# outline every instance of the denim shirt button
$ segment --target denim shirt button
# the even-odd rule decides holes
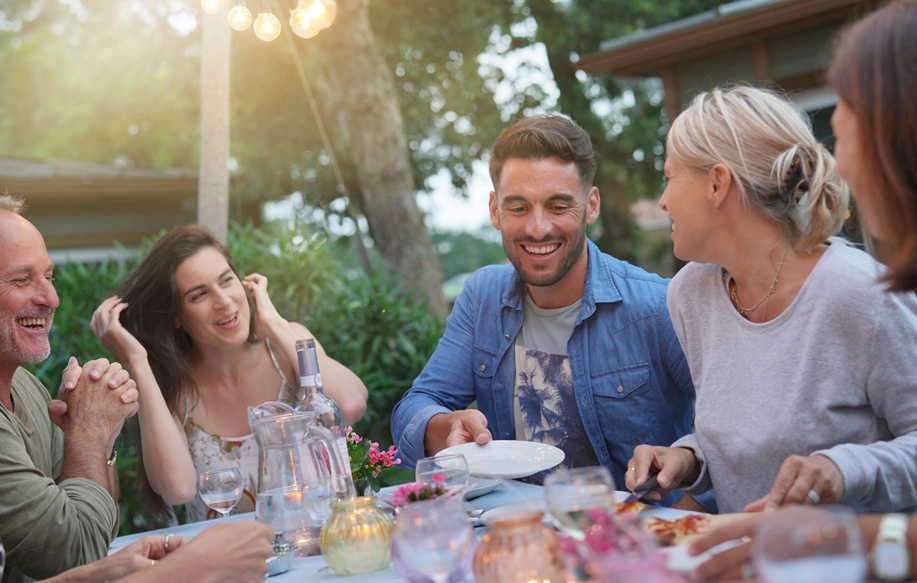
[[[508,340],[509,338],[510,340],[510,335],[505,333],[504,338]]]
[[[619,385],[616,389],[618,393],[623,393],[624,389],[623,386]]]
[[[486,367],[485,363],[480,366],[480,371],[483,373],[485,371]],[[619,388],[620,390],[620,387]]]

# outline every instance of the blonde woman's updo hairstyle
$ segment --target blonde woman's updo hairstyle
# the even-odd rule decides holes
[[[728,168],[743,204],[778,225],[797,251],[809,251],[837,233],[842,226],[848,209],[849,195],[847,187],[837,172],[834,157],[813,136],[808,118],[791,104],[771,91],[745,86],[700,93],[674,121],[667,137],[667,153],[682,164],[706,172],[719,162]]]

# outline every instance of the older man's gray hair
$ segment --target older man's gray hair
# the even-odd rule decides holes
[[[0,211],[7,211],[19,215],[23,210],[25,205],[24,200],[12,196],[8,194],[0,194]]]

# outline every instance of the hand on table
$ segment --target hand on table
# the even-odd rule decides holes
[[[839,502],[844,492],[844,479],[836,465],[828,458],[822,455],[794,456],[789,457],[783,462],[770,492],[762,498],[747,505],[745,511],[756,512],[763,510],[774,510],[786,504],[833,504]]]
[[[259,583],[267,569],[266,560],[273,555],[274,529],[255,521],[238,521],[214,526],[202,532],[191,541],[184,544],[180,551],[169,556],[161,565],[179,569],[179,576],[171,579],[173,583],[208,581],[218,581],[222,583]]]
[[[753,513],[744,518],[735,521],[715,529],[699,538],[689,546],[688,553],[693,556],[699,555],[725,542],[735,540],[741,540],[742,544],[716,554],[709,560],[695,568],[691,574],[691,578],[696,581],[726,581],[743,579],[743,566],[751,559],[751,535],[760,523],[767,518],[776,515],[771,513]]]
[[[657,478],[660,488],[646,496],[648,500],[659,501],[667,497],[672,490],[684,484],[690,484],[696,481],[699,470],[699,464],[692,450],[686,448],[640,445],[635,448],[633,457],[628,463],[628,469],[625,475],[625,485],[631,492],[640,485],[646,482],[654,470],[658,471]]]

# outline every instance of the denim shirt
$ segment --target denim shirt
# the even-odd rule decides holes
[[[637,444],[670,445],[680,437],[691,432],[695,394],[686,360],[671,323],[666,303],[668,281],[603,253],[589,240],[587,274],[580,311],[567,346],[576,399],[583,424],[600,463],[611,470],[618,489],[623,489],[626,466]],[[393,411],[391,424],[395,444],[408,468],[424,455],[424,433],[432,416],[465,408],[476,400],[495,440],[515,439],[513,408],[516,366],[513,347],[523,321],[522,309],[525,287],[511,264],[480,268],[467,281],[447,321],[445,333],[423,371]]]

